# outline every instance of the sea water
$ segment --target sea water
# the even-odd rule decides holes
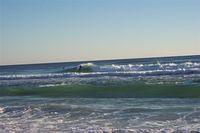
[[[172,57],[158,58],[134,59],[119,60],[97,61],[58,63],[8,66],[0,66],[0,132],[92,132],[181,132],[200,131],[200,55],[195,56]],[[80,71],[78,68],[81,66]]]

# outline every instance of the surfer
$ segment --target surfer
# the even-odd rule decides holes
[[[80,64],[77,68],[78,71],[81,71],[82,67]]]

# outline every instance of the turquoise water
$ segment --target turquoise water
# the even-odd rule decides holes
[[[200,131],[200,55],[195,56],[174,57],[160,58],[133,59],[123,60],[97,61],[62,63],[43,64],[8,66],[0,66],[0,132],[60,132],[99,132],[103,131],[108,132],[171,132],[178,131],[183,132],[196,131]]]

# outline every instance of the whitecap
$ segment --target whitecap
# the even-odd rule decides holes
[[[0,108],[0,113],[4,113],[5,112],[5,108],[1,107]]]
[[[79,65],[84,66],[89,66],[87,67],[91,66],[95,66],[95,64],[88,62],[90,63],[84,63]]]

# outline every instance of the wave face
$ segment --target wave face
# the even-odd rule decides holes
[[[66,63],[44,64],[29,65],[13,66],[1,66],[0,77],[0,87],[11,86],[49,86],[69,84],[78,84],[82,83],[95,84],[104,84],[108,82],[109,85],[110,80],[113,82],[119,82],[119,80],[125,82],[134,82],[139,80],[144,81],[145,84],[167,84],[200,85],[200,56],[186,56],[184,57],[175,57],[155,58],[139,59],[117,60],[104,61],[82,62]]]

